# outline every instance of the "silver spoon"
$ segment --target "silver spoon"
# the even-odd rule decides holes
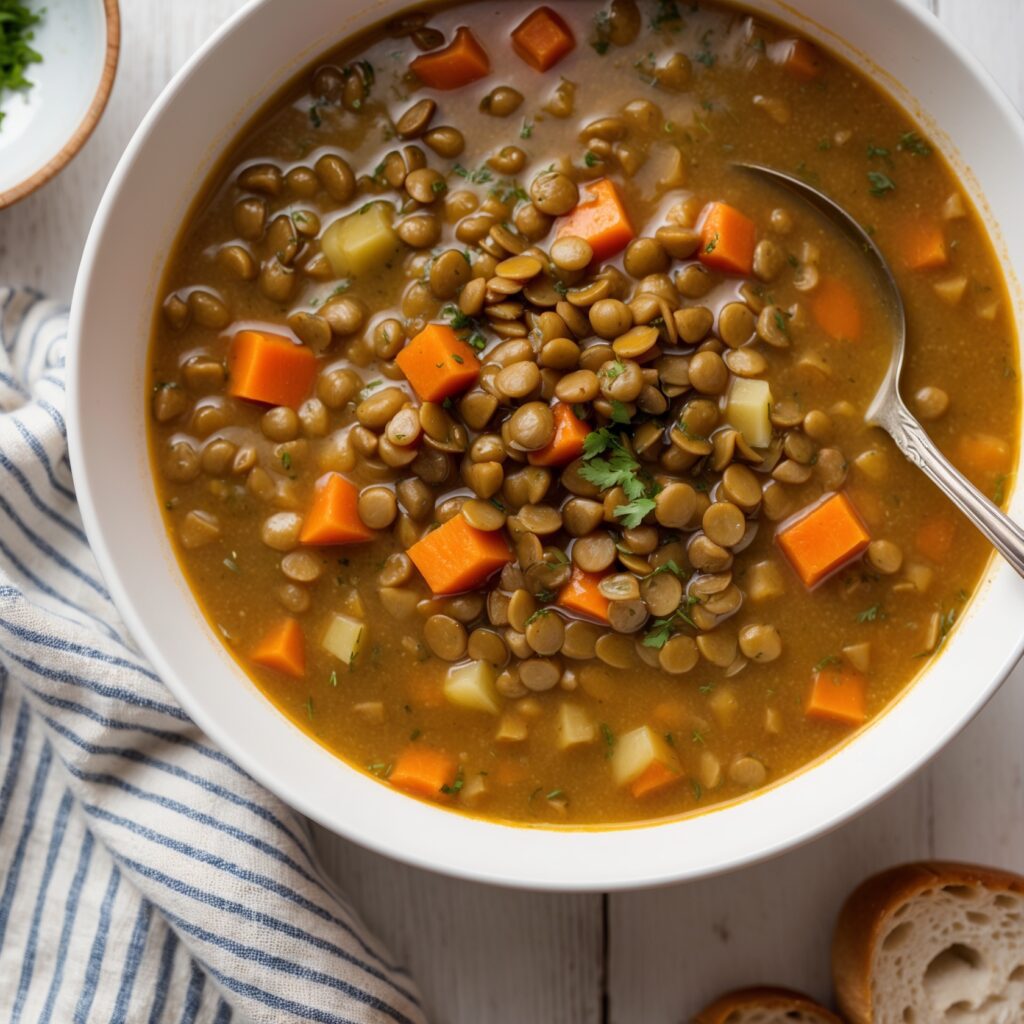
[[[903,302],[890,268],[874,241],[846,211],[827,196],[799,179],[769,167],[738,162],[737,167],[765,179],[797,195],[814,207],[863,251],[876,272],[883,300],[890,308],[895,327],[891,360],[881,383],[865,414],[866,423],[886,430],[906,458],[925,473],[992,543],[1020,575],[1024,577],[1024,531],[966,479],[938,449],[904,403],[898,390],[906,345],[906,323]]]

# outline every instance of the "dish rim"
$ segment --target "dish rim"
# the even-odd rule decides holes
[[[33,193],[53,178],[78,154],[97,126],[108,103],[115,79],[119,60],[121,36],[121,20],[118,0],[102,0],[106,29],[105,53],[101,75],[89,107],[80,121],[59,151],[26,179],[0,193],[0,210],[13,205]]]
[[[936,754],[965,726],[1002,683],[1024,649],[1024,635],[1018,634],[983,686],[977,686],[970,701],[942,731],[928,729],[929,737],[896,773],[881,782],[862,785],[857,797],[816,817],[814,821],[773,840],[701,868],[604,873],[591,873],[580,879],[557,873],[541,877],[469,863],[455,864],[441,860],[430,848],[412,848],[358,828],[350,828],[301,790],[284,787],[259,756],[244,750],[225,725],[191,701],[186,687],[180,684],[149,630],[137,614],[116,565],[89,486],[88,459],[74,426],[79,422],[84,398],[77,355],[89,281],[95,271],[94,258],[120,189],[131,172],[135,156],[148,138],[152,125],[171,104],[192,72],[240,23],[274,0],[251,0],[210,37],[163,90],[139,126],[108,185],[89,236],[76,285],[69,336],[72,340],[68,382],[71,461],[86,529],[115,603],[130,631],[172,691],[207,734],[253,776],[294,807],[328,828],[369,848],[419,867],[477,881],[542,890],[565,891],[625,890],[714,875],[767,859],[826,833],[885,796]],[[472,818],[420,803],[368,779],[368,783],[400,802],[411,820],[427,810],[432,825],[443,815],[489,830],[556,836],[571,857],[575,837],[603,837],[677,827],[729,811],[730,805],[692,817],[658,822],[563,830]],[[934,18],[908,0],[880,0],[900,9],[954,54],[1024,145],[1024,123],[1006,96],[972,55]],[[788,777],[764,793],[742,800],[741,805],[764,804],[797,779],[815,774],[846,748],[865,744],[864,740],[933,669],[927,668],[872,724],[828,757]],[[809,23],[835,39],[834,31],[815,22],[811,15],[780,0],[767,0],[798,25]],[[979,590],[1003,579],[1008,567],[989,564]],[[1018,296],[1012,264],[1003,267],[1008,284]],[[317,742],[284,718],[286,726],[323,751]],[[964,629],[956,630],[948,647],[959,649]],[[353,776],[364,774],[338,759]],[[387,2],[389,12],[408,5]],[[910,93],[897,101],[906,106]]]

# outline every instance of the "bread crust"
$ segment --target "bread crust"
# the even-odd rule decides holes
[[[877,944],[885,932],[888,919],[899,906],[932,889],[949,885],[978,885],[992,892],[1007,891],[1024,894],[1024,877],[1004,870],[957,862],[927,861],[900,865],[870,877],[858,886],[847,899],[838,916],[832,947],[832,970],[834,989],[840,1010],[850,1024],[874,1024],[871,992],[871,969]]]
[[[700,1011],[693,1019],[693,1024],[724,1024],[729,1015],[735,1011],[746,1008],[778,1009],[784,1012],[799,1011],[816,1014],[828,1024],[843,1024],[838,1017],[804,994],[780,987],[758,986],[734,991],[724,994]]]

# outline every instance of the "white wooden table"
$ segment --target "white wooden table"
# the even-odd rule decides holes
[[[369,921],[411,967],[422,985],[433,1020],[447,1024],[675,1024],[723,988],[764,981],[790,985],[828,999],[828,942],[833,918],[844,894],[867,873],[904,859],[925,857],[964,858],[1024,869],[1024,666],[1020,667],[976,721],[931,765],[884,802],[834,834],[763,865],[704,882],[637,894],[564,896],[503,891],[442,878],[388,861],[325,832],[318,836],[323,859]],[[122,0],[124,28],[121,64],[109,109],[84,151],[61,176],[19,206],[0,213],[0,282],[32,284],[57,297],[69,297],[88,226],[113,166],[148,105],[175,70],[243,0]],[[1024,4],[1019,0],[930,0],[929,7],[978,55],[1019,106],[1024,108],[1024,68],[1019,59],[1019,41],[1024,38]]]

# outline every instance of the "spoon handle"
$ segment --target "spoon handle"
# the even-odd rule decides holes
[[[892,437],[903,454],[926,474],[993,544],[1020,575],[1024,578],[1024,530],[1006,515],[963,476],[938,449],[920,424],[901,402],[895,404],[891,414],[880,418],[880,423]]]

